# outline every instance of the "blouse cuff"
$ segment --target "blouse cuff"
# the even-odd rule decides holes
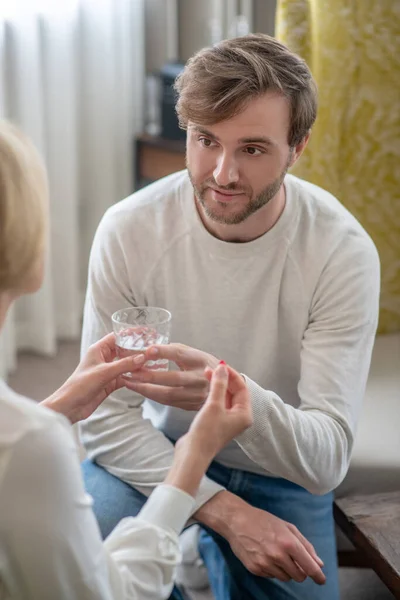
[[[185,492],[173,486],[163,484],[156,487],[141,510],[138,515],[139,519],[158,526],[164,529],[171,529],[178,535],[180,534],[187,521],[191,514],[195,504],[194,498]]]

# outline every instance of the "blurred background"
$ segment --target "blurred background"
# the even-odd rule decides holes
[[[149,182],[185,167],[185,134],[178,127],[174,109],[173,80],[195,51],[226,38],[259,31],[275,36],[306,59],[319,85],[320,106],[310,145],[292,172],[329,190],[358,218],[378,246],[382,265],[382,286],[380,322],[364,409],[351,469],[366,482],[371,481],[370,464],[386,476],[381,489],[400,489],[400,438],[398,434],[400,415],[400,137],[400,0],[62,0],[1,0],[0,5],[0,118],[12,119],[33,139],[45,158],[49,174],[51,197],[51,235],[45,284],[39,293],[18,301],[0,338],[0,373],[17,391],[39,400],[53,392],[74,369],[79,359],[79,341],[89,253],[95,229],[106,209]],[[341,569],[341,589],[345,600],[381,600],[392,597],[371,571]]]
[[[247,32],[255,27],[271,34],[274,30],[275,2],[267,0],[234,2],[223,0],[25,0],[1,0],[0,5],[0,117],[11,119],[30,135],[45,158],[49,172],[51,196],[51,241],[45,285],[38,294],[19,301],[0,340],[0,376],[15,370],[18,350],[33,350],[49,356],[56,354],[58,340],[79,339],[88,257],[92,240],[100,218],[109,206],[130,194],[137,188],[136,139],[145,132],[160,132],[161,105],[159,71],[169,63],[183,63],[192,53],[225,37]],[[174,168],[177,157],[172,143],[160,156],[160,140],[146,161],[154,165],[151,179],[165,174],[165,162]],[[172,109],[172,130],[177,129],[175,116]],[[182,157],[182,142],[177,151]]]

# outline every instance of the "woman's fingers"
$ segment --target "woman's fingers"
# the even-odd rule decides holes
[[[133,372],[140,369],[143,365],[145,361],[145,354],[139,354],[139,355],[123,358],[107,364],[105,367],[105,371],[110,379],[119,377],[126,373]]]
[[[105,336],[90,346],[84,359],[85,362],[90,361],[93,365],[105,362],[105,363],[109,363],[113,361],[116,357],[117,353],[117,348],[114,333],[110,333]]]
[[[108,350],[110,352],[115,353],[116,349],[116,347],[115,334],[111,332],[93,344],[93,347],[98,348],[104,351],[104,350]]]
[[[231,367],[227,364],[228,374],[229,372],[228,390],[233,394],[246,389],[246,384],[243,376],[236,371]],[[204,371],[204,375],[210,383],[211,382],[213,371],[210,367],[206,367]]]
[[[95,345],[105,345],[111,347],[111,348],[115,346],[115,334],[112,332],[103,337],[94,344]]]
[[[219,364],[213,372],[211,380],[209,396],[207,402],[212,403],[220,404],[225,406],[225,399],[228,386],[228,370],[225,364]]]
[[[225,394],[226,408],[231,409],[235,407],[241,410],[250,410],[249,405],[249,397],[246,383],[243,376],[227,365],[226,368],[228,372],[228,382],[227,389]],[[213,370],[208,367],[204,370],[204,375],[207,380],[211,382],[213,375]]]

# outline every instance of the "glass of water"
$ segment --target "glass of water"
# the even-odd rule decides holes
[[[112,315],[113,328],[116,338],[117,352],[119,357],[122,358],[143,353],[151,346],[155,344],[168,344],[170,339],[171,321],[172,315],[168,310],[161,308],[144,306],[146,307],[133,307],[119,310]],[[144,365],[146,369],[167,371],[169,365],[167,359],[154,360],[147,361]]]

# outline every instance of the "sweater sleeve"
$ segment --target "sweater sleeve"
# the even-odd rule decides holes
[[[89,458],[94,460],[112,474],[148,496],[156,486],[163,482],[172,463],[174,450],[172,444],[161,431],[157,430],[148,419],[143,418],[142,411],[143,396],[123,388],[108,397],[86,421],[80,423],[80,434]],[[112,213],[107,213],[98,229],[93,244],[90,258],[88,286],[85,305],[82,339],[82,353],[85,353],[90,345],[112,330],[111,316],[116,311],[124,307],[137,305],[135,291],[141,284],[141,272],[139,267],[145,263],[145,258],[140,256],[140,243],[137,249],[132,244],[127,257],[127,249],[121,241],[121,224],[114,221]],[[193,512],[224,488],[205,476],[198,491]],[[135,272],[135,262],[138,266]]]
[[[255,424],[235,440],[252,460],[276,476],[285,478],[316,494],[324,494],[336,488],[343,479],[348,469],[356,429],[366,385],[377,324],[379,305],[379,259],[375,248],[369,238],[349,238],[335,250],[321,275],[314,294],[307,327],[302,340],[300,379],[298,383],[299,407],[293,407],[271,390],[261,388],[256,382],[246,378],[252,401]]]

